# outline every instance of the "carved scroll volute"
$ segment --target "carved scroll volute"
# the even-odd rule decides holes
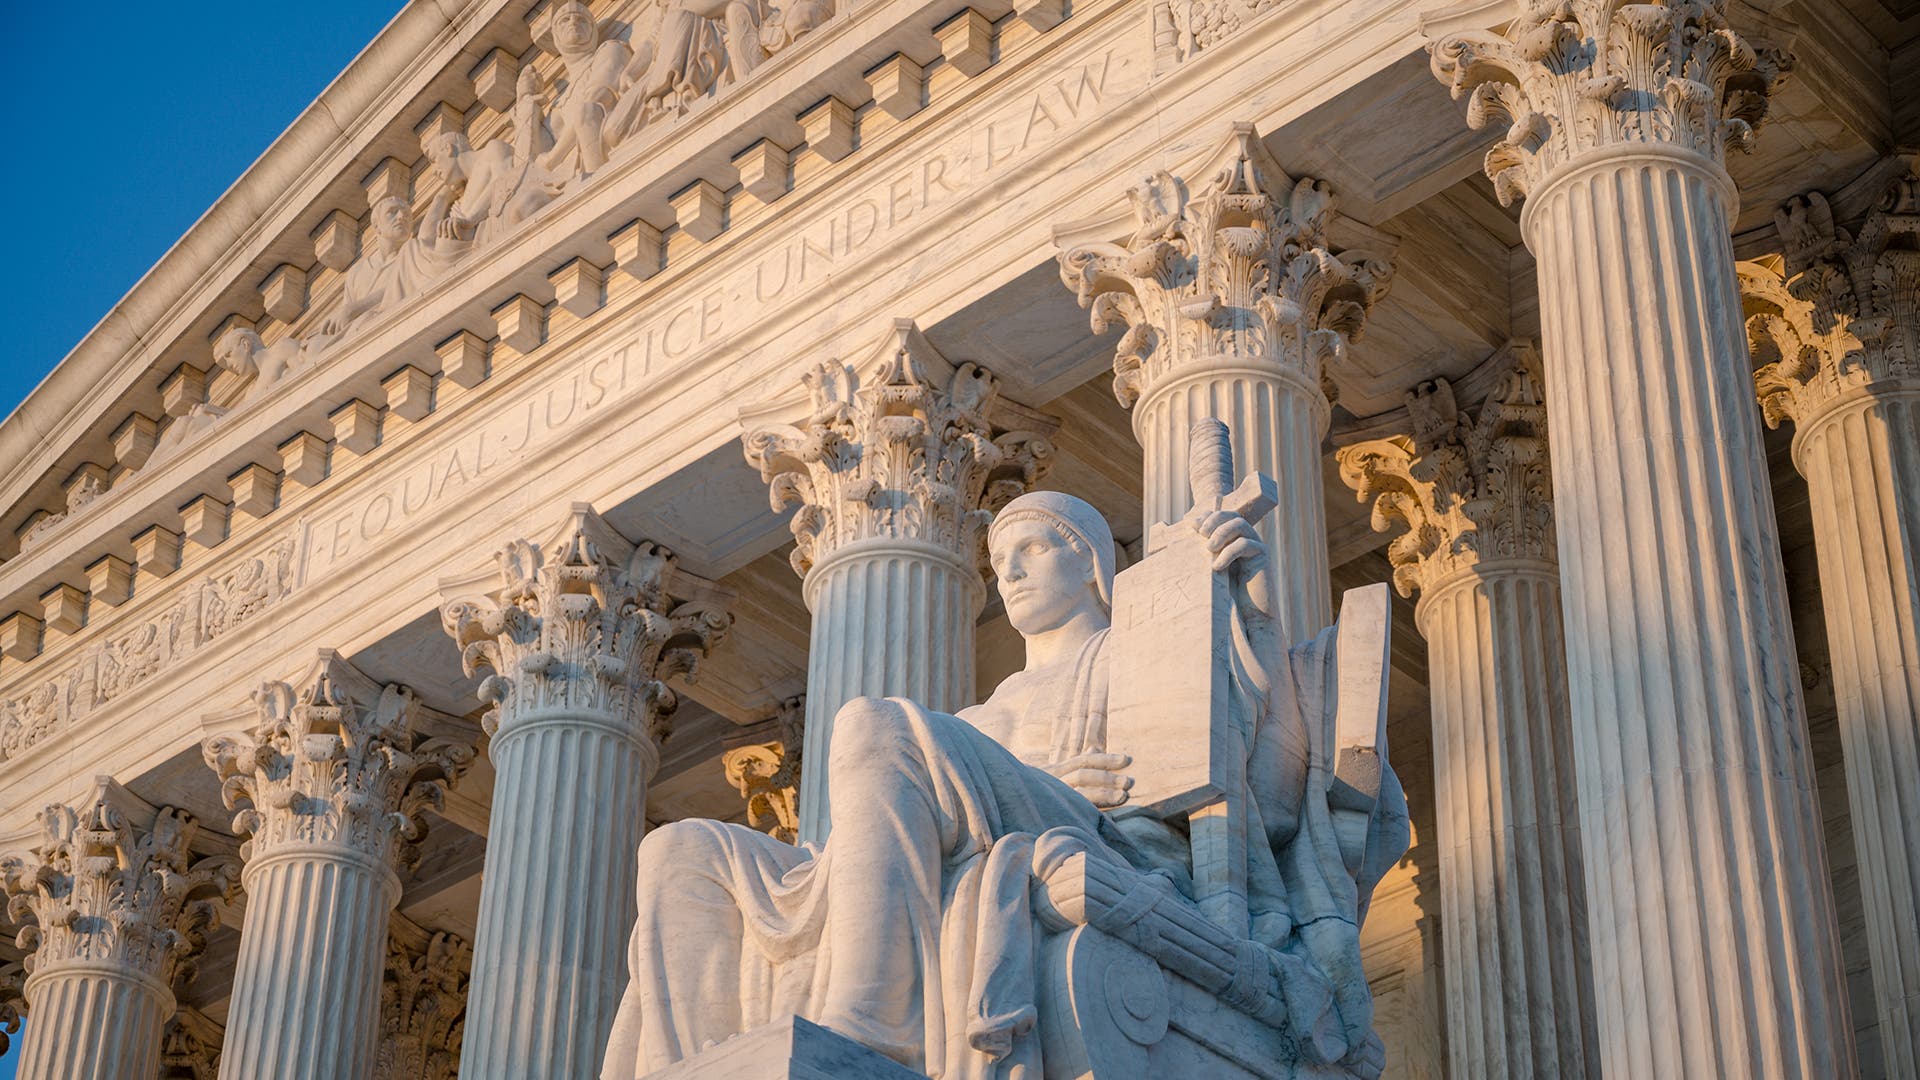
[[[1857,238],[1836,224],[1829,201],[1814,191],[1783,203],[1774,216],[1784,251],[1783,256],[1738,264],[1758,396],[1769,427],[1788,419],[1803,425],[1829,403],[1854,390],[1876,384],[1912,384],[1920,378],[1920,156],[1895,159],[1893,175],[1880,200],[1860,224]]]
[[[1353,444],[1337,451],[1341,478],[1363,503],[1372,501],[1372,527],[1378,532],[1406,529],[1387,548],[1397,590],[1408,598],[1431,589],[1454,575],[1493,560],[1551,560],[1556,557],[1551,495],[1551,472],[1537,354],[1531,348],[1515,347],[1512,367],[1475,414],[1458,409],[1451,386],[1443,379],[1419,387],[1408,397],[1413,433]]]
[[[1193,184],[1162,169],[1127,191],[1135,228],[1127,242],[1065,243],[1059,257],[1062,279],[1089,311],[1092,330],[1103,334],[1117,324],[1127,327],[1116,349],[1114,391],[1123,406],[1131,407],[1155,385],[1193,362],[1222,357],[1284,367],[1309,386],[1332,390],[1323,380],[1327,364],[1343,361],[1348,344],[1362,336],[1367,313],[1387,292],[1394,271],[1384,252],[1357,249],[1335,250],[1327,237],[1336,204],[1328,183],[1311,178],[1292,179],[1275,163],[1251,125],[1239,124],[1201,183]]]
[[[802,577],[835,550],[861,540],[881,538],[929,543],[986,571],[985,529],[996,509],[1033,487],[1049,466],[1053,447],[1039,431],[995,425],[998,385],[992,374],[968,362],[950,366],[908,320],[896,323],[875,359],[866,364],[824,363],[803,377],[811,410],[800,422],[751,429],[744,439],[746,457],[767,482],[775,511],[798,507],[789,525],[796,541],[792,565]]]
[[[426,827],[421,810],[441,807],[446,789],[457,781],[473,758],[472,747],[446,739],[421,739],[416,735],[424,711],[407,687],[376,683],[328,649],[299,683],[265,682],[254,695],[256,723],[251,730],[210,737],[203,745],[203,757],[221,779],[223,799],[230,810],[247,803],[233,818],[234,832],[252,837],[241,849],[249,861],[288,847],[337,845],[404,868],[414,862]]]
[[[402,918],[396,919],[389,936],[386,968],[382,985],[381,1002],[383,1034],[376,1069],[377,1080],[454,1080],[459,1063],[472,958],[472,947],[458,935],[418,927]]]
[[[442,624],[461,650],[463,669],[470,677],[486,672],[477,693],[490,707],[482,723],[491,736],[522,719],[547,711],[583,712],[615,718],[649,741],[664,739],[678,699],[666,681],[676,675],[694,678],[699,661],[724,639],[732,624],[721,590],[677,568],[671,552],[648,541],[629,542],[584,504],[576,504],[559,535],[544,544],[515,539],[499,553],[491,592],[478,592],[485,579],[443,582]]]
[[[1448,35],[1430,44],[1432,71],[1457,97],[1469,96],[1468,121],[1476,130],[1503,118],[1511,126],[1485,157],[1485,169],[1503,205],[1525,196],[1553,172],[1590,150],[1623,143],[1662,143],[1692,150],[1722,165],[1729,145],[1747,151],[1792,58],[1778,50],[1756,48],[1728,26],[1725,0],[1666,0],[1654,3],[1624,3],[1619,0],[1575,0],[1559,3],[1529,3],[1504,33],[1473,31]]]
[[[229,856],[196,857],[190,848],[198,827],[191,815],[171,807],[159,808],[146,828],[137,827],[123,803],[134,800],[103,777],[79,811],[64,805],[51,805],[40,814],[41,840],[30,852],[0,857],[0,884],[8,898],[7,915],[20,929],[15,943],[26,955],[24,973],[44,972],[73,961],[108,965],[169,987],[191,980],[207,934],[217,925],[219,905],[234,899],[239,867]]]

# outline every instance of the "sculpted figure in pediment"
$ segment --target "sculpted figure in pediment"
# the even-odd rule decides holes
[[[281,337],[271,345],[266,345],[258,332],[246,326],[235,326],[228,329],[215,343],[213,356],[221,367],[243,377],[252,376],[254,380],[248,390],[249,398],[255,396],[283,380],[311,366],[316,355],[326,344],[321,334],[298,340],[290,335]]]
[[[537,154],[545,150],[547,135],[537,107],[538,74],[530,67],[522,70],[514,113],[516,124],[513,140],[491,139],[475,149],[463,132],[442,132],[423,141],[422,152],[436,169],[452,197],[447,213],[435,224],[438,238],[484,246],[495,236],[505,233],[535,214],[558,194],[559,187],[536,162]]]
[[[366,317],[391,308],[420,291],[441,275],[471,247],[469,242],[441,234],[440,223],[446,219],[452,200],[451,193],[443,189],[434,199],[424,220],[415,229],[412,211],[406,200],[395,195],[382,199],[372,209],[371,244],[347,270],[338,307],[321,325],[320,337],[309,341],[321,349]]]
[[[1236,1077],[1235,1052],[1313,1080],[1378,1077],[1384,1062],[1358,946],[1370,890],[1408,846],[1406,803],[1384,757],[1384,594],[1364,589],[1357,648],[1341,627],[1287,650],[1274,641],[1271,577],[1253,521],[1218,498],[1158,535],[1164,545],[1117,581],[1110,528],[1093,506],[1058,492],[1035,492],[1013,500],[992,522],[988,550],[1009,620],[1025,641],[1028,663],[978,705],[948,716],[904,699],[857,698],[836,714],[826,762],[835,818],[825,845],[794,846],[742,825],[688,819],[652,830],[639,850],[638,915],[629,950],[630,981],[609,1044],[602,1080],[632,1080],[793,1012],[936,1078],[1139,1077],[1213,1061]],[[1164,773],[1195,743],[1219,749],[1195,788],[1168,787]],[[1136,761],[1115,742],[1124,712],[1136,735]],[[1169,997],[1176,974],[1189,988]]]
[[[633,35],[635,44],[621,78],[622,97],[607,120],[608,145],[616,144],[659,118],[684,112],[695,98],[748,75],[764,61],[833,16],[833,0],[791,0],[785,7],[770,7],[762,0],[653,0],[636,22]]]
[[[633,53],[626,42],[605,36],[587,6],[579,0],[566,0],[553,11],[550,30],[553,50],[561,56],[566,81],[546,109],[546,124],[551,136],[551,146],[540,164],[554,179],[564,182],[588,177],[605,163],[610,143],[606,136],[607,118],[619,99],[622,76]]]

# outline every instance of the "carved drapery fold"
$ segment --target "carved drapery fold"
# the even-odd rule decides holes
[[[1337,451],[1341,477],[1362,502],[1372,502],[1372,528],[1382,533],[1404,526],[1388,547],[1397,590],[1406,598],[1433,589],[1455,575],[1485,562],[1522,559],[1552,561],[1556,556],[1545,410],[1538,357],[1529,345],[1514,348],[1514,366],[1475,414],[1459,409],[1450,383],[1441,378],[1408,396],[1413,433],[1353,444]]]
[[[921,541],[985,571],[985,531],[996,509],[1033,486],[1045,473],[1053,447],[1034,430],[996,430],[993,420],[999,385],[992,374],[968,362],[948,368],[909,321],[895,324],[878,361],[862,367],[831,360],[803,375],[812,411],[802,422],[753,430],[745,438],[746,457],[768,483],[775,512],[798,506],[790,525],[796,544],[791,564],[803,577],[836,550],[863,540]]]
[[[374,1075],[379,1080],[455,1080],[460,1054],[472,950],[461,937],[442,931],[428,931],[396,917],[390,930],[381,1000],[382,1039]]]
[[[1756,47],[1728,26],[1726,0],[1667,0],[1630,4],[1621,0],[1530,0],[1506,32],[1474,31],[1444,37],[1431,45],[1431,70],[1457,97],[1469,96],[1468,123],[1477,129],[1503,119],[1511,124],[1503,138],[1487,152],[1484,165],[1503,206],[1537,188],[1547,177],[1588,152],[1623,144],[1672,144],[1723,166],[1728,146],[1747,150],[1792,59],[1778,50]]]
[[[27,953],[23,991],[27,1023],[20,1058],[22,1075],[108,1078],[154,1075],[161,1062],[163,1024],[175,1011],[174,987],[191,979],[208,934],[217,924],[219,904],[233,899],[239,872],[229,856],[196,857],[191,849],[198,826],[186,812],[162,806],[144,828],[132,821],[136,800],[103,777],[82,809],[52,805],[40,814],[41,840],[28,854],[0,857],[0,883],[9,898],[8,918],[21,927],[16,944]]]

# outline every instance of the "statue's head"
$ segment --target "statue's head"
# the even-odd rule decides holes
[[[411,209],[406,200],[397,196],[389,196],[380,200],[372,209],[372,228],[377,237],[395,247],[404,242],[411,230]]]
[[[1014,499],[995,518],[989,534],[989,554],[1011,625],[1024,636],[1042,634],[1064,625],[1083,613],[1095,615],[1102,625],[1110,620],[1115,561],[1114,544],[1108,523],[1094,507],[1080,499],[1058,492],[1037,490]]]
[[[237,374],[246,375],[254,370],[256,353],[264,348],[263,341],[257,332],[248,326],[233,326],[226,330],[215,343],[212,356],[220,366]]]
[[[598,37],[597,27],[593,16],[587,5],[579,0],[567,0],[556,9],[552,19],[552,34],[555,47],[563,55],[580,53],[590,51],[596,46]]]
[[[431,136],[423,141],[422,150],[424,155],[447,181],[457,180],[460,170],[458,160],[460,156],[469,152],[472,147],[464,133],[457,131],[446,131]]]

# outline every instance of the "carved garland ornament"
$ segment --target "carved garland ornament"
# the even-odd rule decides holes
[[[1442,378],[1408,396],[1414,433],[1354,444],[1337,451],[1341,477],[1361,502],[1372,501],[1371,527],[1384,533],[1401,524],[1408,530],[1390,543],[1388,554],[1398,591],[1409,598],[1487,560],[1556,558],[1546,418],[1537,355],[1530,349],[1517,350],[1516,364],[1475,415],[1458,410],[1451,386]]]
[[[472,762],[473,748],[436,738],[415,746],[416,699],[407,687],[377,684],[330,651],[323,656],[298,688],[285,682],[266,682],[253,696],[258,719],[252,731],[210,737],[203,746],[203,756],[222,782],[222,799],[230,810],[243,801],[251,805],[234,815],[233,831],[252,837],[240,850],[248,861],[294,846],[339,846],[403,868],[416,862],[425,826],[421,810],[442,807],[445,792]]]
[[[41,842],[29,853],[0,857],[0,885],[8,897],[8,919],[21,927],[15,943],[26,953],[25,971],[43,972],[74,961],[111,965],[171,987],[191,979],[207,933],[217,925],[216,899],[230,902],[236,891],[238,867],[229,856],[194,858],[188,848],[198,827],[189,813],[169,807],[160,809],[149,830],[136,829],[101,790],[92,801],[79,812],[62,804],[48,807],[40,814]]]
[[[1785,274],[1759,262],[1740,263],[1739,278],[1749,314],[1746,324],[1751,351],[1758,368],[1754,376],[1765,419],[1771,428],[1788,419],[1803,425],[1839,396],[1869,384],[1920,380],[1920,159],[1909,159],[1854,237],[1835,225],[1827,200],[1816,191],[1787,202],[1774,216],[1785,250]]]
[[[927,542],[986,570],[985,535],[994,511],[1030,488],[1046,473],[1052,444],[1033,431],[1009,431],[996,435],[989,418],[998,392],[994,376],[970,363],[960,364],[943,386],[932,377],[911,338],[895,338],[894,347],[864,376],[852,365],[825,363],[805,377],[812,414],[798,426],[780,426],[752,432],[745,440],[746,458],[770,485],[770,502],[776,512],[799,506],[789,526],[797,544],[790,563],[802,577],[833,551],[861,539],[884,538]]]
[[[1468,121],[1476,130],[1503,116],[1511,123],[1505,135],[1485,156],[1485,169],[1503,206],[1525,195],[1553,172],[1591,150],[1622,143],[1663,143],[1686,148],[1722,164],[1728,145],[1747,151],[1792,58],[1775,49],[1756,49],[1728,26],[1725,0],[1666,0],[1654,3],[1622,3],[1618,0],[1531,0],[1504,33],[1476,31],[1450,35],[1430,45],[1432,71],[1458,97],[1469,95]]]
[[[293,539],[279,541],[262,556],[245,560],[226,572],[207,576],[189,589],[186,595],[154,616],[105,637],[82,655],[71,670],[9,698],[0,698],[0,760],[17,756],[57,731],[80,720],[273,606],[293,592]]]
[[[1290,178],[1270,160],[1252,127],[1240,126],[1228,161],[1195,192],[1163,169],[1127,192],[1137,228],[1125,244],[1097,243],[1070,248],[1060,254],[1061,278],[1091,313],[1092,330],[1102,334],[1118,321],[1128,327],[1116,350],[1114,393],[1129,408],[1164,379],[1194,361],[1218,357],[1241,358],[1260,365],[1278,364],[1334,397],[1325,377],[1325,360],[1342,361],[1349,343],[1361,337],[1368,312],[1387,293],[1394,269],[1384,257],[1364,251],[1333,252],[1325,234],[1334,214],[1335,197],[1324,180]]]
[[[463,669],[469,676],[488,670],[477,692],[490,707],[482,723],[489,736],[520,718],[551,709],[617,717],[641,737],[664,740],[678,699],[664,680],[680,673],[692,677],[700,660],[727,635],[732,616],[711,602],[674,600],[667,591],[675,572],[672,553],[650,542],[629,543],[588,508],[580,506],[559,541],[545,546],[517,539],[498,554],[500,588],[489,598],[453,598],[442,607],[442,623],[461,649]]]

